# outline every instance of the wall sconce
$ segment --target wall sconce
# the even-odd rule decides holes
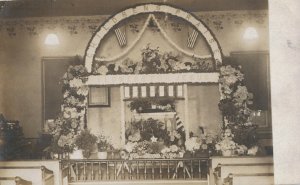
[[[244,39],[249,40],[254,40],[258,38],[258,34],[256,29],[253,27],[248,27],[245,31],[243,37]]]
[[[53,33],[51,33],[47,35],[44,42],[45,45],[54,46],[56,46],[60,44],[59,40],[57,35]]]

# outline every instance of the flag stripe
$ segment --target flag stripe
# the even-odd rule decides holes
[[[198,32],[195,30],[193,30],[191,34],[189,34],[188,42],[188,46],[189,48],[193,48],[195,43],[198,36]]]
[[[119,31],[120,39],[123,47],[124,44],[125,46],[124,35],[118,27],[118,33]]]
[[[126,40],[125,33],[121,32],[122,31],[118,28],[114,30],[118,41],[120,46],[122,46],[126,45]]]

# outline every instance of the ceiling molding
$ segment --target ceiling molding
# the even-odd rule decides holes
[[[17,0],[13,1],[4,1],[0,2],[0,17],[5,18],[28,17],[39,17],[62,16],[80,16],[103,15],[109,15],[114,14],[127,7],[143,3],[150,3],[149,1],[143,0],[96,0]],[[217,11],[240,10],[264,10],[268,9],[268,0],[151,0],[152,3],[165,3],[173,6],[182,8],[189,12],[210,11]]]

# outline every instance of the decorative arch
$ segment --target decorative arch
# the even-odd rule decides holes
[[[126,9],[114,15],[101,25],[91,39],[86,49],[84,58],[85,60],[85,66],[88,72],[91,72],[92,68],[93,61],[95,60],[95,55],[96,51],[105,35],[117,24],[123,20],[135,15],[146,13],[167,13],[176,16],[185,20],[192,24],[195,28],[198,31],[202,34],[210,48],[212,56],[214,60],[217,67],[222,64],[222,52],[219,44],[212,32],[209,29],[202,21],[198,19],[193,15],[181,9],[173,7],[168,5],[158,4],[145,4],[141,5],[138,5],[134,7]]]

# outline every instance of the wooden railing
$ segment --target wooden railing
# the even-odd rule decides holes
[[[88,181],[106,181],[129,180],[186,180],[184,179],[193,180],[208,180],[208,158],[193,158],[187,159],[143,159],[123,160],[119,159],[99,160],[93,160],[89,159],[81,160],[66,160],[62,161],[62,168],[68,167],[69,182]]]
[[[15,182],[15,185],[32,185],[32,182],[31,181],[27,181],[21,178],[21,177],[15,176],[17,177],[0,177],[0,183],[1,185],[1,181],[11,181]]]
[[[44,166],[0,166],[0,174],[5,176],[10,175],[16,176],[14,175],[20,176],[29,180],[34,184],[38,181],[40,181],[39,184],[46,185],[54,185],[54,176],[53,171],[52,171],[48,169]]]

